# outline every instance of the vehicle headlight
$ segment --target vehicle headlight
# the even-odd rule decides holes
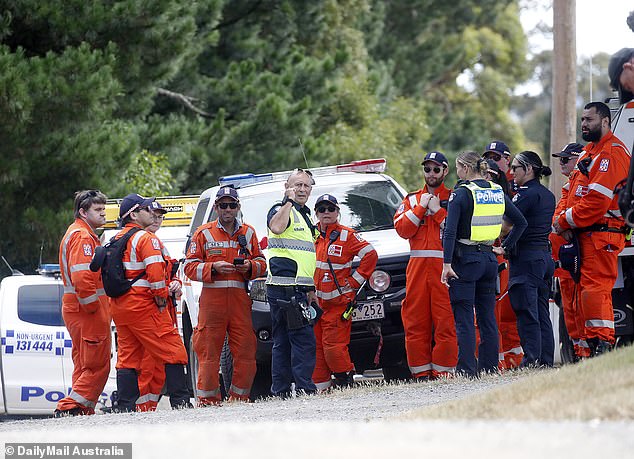
[[[387,272],[380,270],[375,270],[371,275],[368,282],[371,289],[377,293],[381,293],[386,291],[390,287],[391,281],[391,277]]]
[[[266,303],[267,299],[266,292],[266,279],[261,278],[251,281],[250,286],[250,296],[253,301],[258,301]]]

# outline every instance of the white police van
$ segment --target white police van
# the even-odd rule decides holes
[[[404,334],[400,311],[405,292],[405,274],[410,251],[408,242],[398,236],[393,226],[393,216],[407,193],[396,181],[383,173],[387,162],[383,159],[369,159],[341,165],[311,169],[315,182],[307,206],[313,209],[316,198],[325,193],[333,194],[340,203],[342,224],[354,228],[375,248],[379,256],[376,270],[358,296],[358,308],[354,312],[350,351],[357,373],[371,377],[381,373],[387,380],[409,377],[404,345]],[[236,188],[241,201],[242,220],[254,227],[265,255],[267,243],[267,213],[274,203],[282,199],[286,180],[292,171],[262,174],[242,174],[221,178],[218,185],[205,190],[201,195],[188,234],[189,239],[199,226],[217,218],[213,206],[217,191],[221,186],[230,185]],[[253,327],[257,338],[257,359],[258,370],[251,394],[252,398],[268,394],[270,386],[270,365],[272,342],[269,306],[266,300],[265,278],[259,278],[250,283]],[[190,356],[192,384],[195,388],[196,370],[196,357],[191,345],[192,329],[197,326],[201,284],[184,277],[183,310],[183,330],[185,343]],[[221,366],[225,387],[229,385],[228,377],[232,360],[223,358]],[[352,264],[358,264],[358,258]]]
[[[72,342],[63,322],[61,311],[63,288],[58,265],[42,265],[39,275],[21,275],[17,273],[3,279],[0,285],[0,336],[1,342],[0,365],[1,386],[0,397],[0,415],[52,415],[58,401],[71,392],[73,365],[71,353]],[[116,388],[116,376],[115,372],[116,354],[113,346],[111,356],[111,369],[107,383],[100,397],[96,412],[102,407],[110,406],[110,396]]]

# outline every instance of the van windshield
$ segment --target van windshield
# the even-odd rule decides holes
[[[314,203],[319,196],[326,193],[331,194],[338,199],[340,210],[340,223],[359,231],[368,231],[392,228],[394,215],[403,198],[399,190],[389,181],[374,181],[354,184],[349,183],[330,186],[314,186],[307,204],[313,214],[313,221],[317,222],[314,213]],[[281,200],[282,194],[278,191],[251,196],[241,197],[243,221],[253,226],[259,238],[264,237],[267,233],[266,222],[269,209],[277,202]],[[214,211],[210,217],[210,221],[217,217]]]

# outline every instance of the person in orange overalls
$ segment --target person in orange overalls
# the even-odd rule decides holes
[[[495,310],[496,320],[498,324],[499,338],[499,369],[510,369],[519,367],[524,356],[517,327],[517,317],[511,305],[510,298],[508,291],[509,274],[508,263],[507,267],[499,272],[498,277],[500,287],[499,292],[496,297],[496,306]],[[487,159],[488,166],[487,179],[501,186],[506,196],[511,196],[510,185],[505,174],[500,169],[498,163],[491,159]],[[505,263],[505,259],[503,255],[496,255],[498,265]],[[500,245],[499,239],[496,245]]]
[[[316,292],[323,314],[314,326],[316,341],[316,364],[312,378],[318,390],[327,390],[331,385],[331,375],[335,376],[335,386],[348,387],[352,386],[355,369],[348,350],[350,340],[352,319],[344,319],[342,315],[350,303],[354,301],[356,292],[372,273],[378,260],[378,256],[372,245],[366,241],[352,229],[339,223],[339,205],[335,196],[325,193],[316,200],[315,209],[318,220],[319,236],[315,243],[317,264],[314,276]],[[353,272],[352,263],[355,256],[360,258],[359,266]]]
[[[228,400],[248,400],[256,369],[256,338],[252,327],[251,310],[252,303],[247,290],[247,280],[263,276],[266,270],[266,261],[261,252],[256,233],[253,227],[236,219],[241,207],[237,191],[231,187],[221,187],[217,193],[214,209],[218,216],[216,220],[199,227],[192,237],[185,264],[185,273],[191,280],[203,282],[197,326],[194,330],[193,345],[199,361],[198,368],[197,395],[199,406],[219,405],[222,399],[219,383],[219,368],[221,352],[226,335],[233,359],[234,367]]]
[[[575,360],[590,356],[590,350],[586,341],[584,321],[576,298],[579,290],[577,285],[568,271],[558,266],[553,276],[559,279],[561,298],[561,305],[567,331],[573,343],[574,348]],[[562,174],[570,179],[562,187],[561,196],[557,204],[554,215],[554,219],[558,219],[561,213],[565,210],[572,175],[580,172],[574,169],[578,159],[585,147],[578,143],[569,143],[558,153],[553,153],[552,156],[558,158],[560,163]],[[567,241],[561,236],[551,232],[550,239],[552,246],[552,256],[555,261],[559,261],[559,249]]]
[[[136,402],[140,394],[138,383],[138,374],[141,370],[143,357],[147,352],[156,360],[164,363],[167,388],[172,409],[191,408],[185,373],[187,354],[181,338],[166,307],[169,291],[166,282],[167,277],[166,266],[161,249],[161,241],[153,234],[142,229],[154,224],[154,216],[150,208],[155,198],[146,199],[136,194],[131,194],[122,199],[119,215],[124,228],[114,238],[119,238],[135,228],[140,228],[129,240],[123,255],[123,263],[126,279],[133,280],[140,276],[128,291],[119,297],[111,298],[111,308],[117,331],[118,344],[117,377],[118,400],[115,411],[122,412],[136,411]]]
[[[141,365],[139,380],[139,389],[140,395],[136,403],[137,407],[137,411],[155,411],[158,403],[160,399],[162,390],[165,383],[165,368],[163,362],[154,358],[149,352],[145,352]],[[174,327],[177,327],[176,305],[174,300],[181,295],[182,282],[176,275],[176,269],[178,265],[178,260],[171,258],[169,253],[161,241],[161,251],[166,264],[167,283],[170,295],[167,300],[167,309],[170,315]],[[158,201],[153,201],[150,205],[150,209],[153,213],[154,217],[153,223],[146,228],[147,232],[156,233],[161,226],[164,216],[167,212]]]
[[[553,230],[568,240],[572,231],[577,234],[582,258],[579,301],[584,320],[587,341],[591,350],[591,356],[599,355],[610,350],[615,341],[614,326],[614,317],[611,292],[618,273],[618,254],[623,250],[625,243],[624,221],[620,213],[616,196],[613,191],[618,183],[627,178],[630,159],[630,153],[623,143],[610,130],[611,114],[608,106],[600,102],[591,102],[584,107],[581,120],[582,138],[588,142],[576,165],[578,172],[570,179],[570,188],[566,201],[566,209],[554,220]]]
[[[443,375],[452,375],[455,371],[458,355],[456,332],[448,290],[440,281],[443,263],[442,228],[446,215],[446,206],[450,193],[443,183],[448,173],[448,163],[445,156],[439,152],[430,152],[423,159],[425,185],[422,189],[407,195],[394,216],[394,225],[399,236],[409,240],[411,251],[406,273],[406,295],[402,303],[401,313],[405,332],[405,341],[408,364],[413,377],[420,380],[425,380]]]
[[[105,204],[107,196],[96,190],[88,190],[75,193],[74,210],[75,221],[70,225],[61,241],[59,252],[59,260],[64,290],[62,301],[62,317],[72,340],[72,358],[74,367],[72,375],[72,389],[68,396],[58,401],[55,412],[55,416],[65,416],[94,414],[94,409],[106,383],[110,369],[110,359],[111,339],[110,328],[111,318],[107,298],[104,293],[100,273],[91,272],[89,266],[96,247],[101,245],[95,231],[106,222]]]

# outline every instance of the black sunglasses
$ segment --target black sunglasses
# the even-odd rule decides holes
[[[334,206],[321,206],[316,209],[317,213],[325,213],[326,211],[330,212],[334,212],[336,211],[336,207]]]
[[[238,207],[238,203],[236,202],[229,202],[231,203],[226,202],[222,202],[217,204],[219,208],[224,210],[225,209],[229,208],[233,209],[237,209]]]
[[[563,165],[567,164],[571,159],[570,157],[560,157],[559,160],[560,164]]]
[[[433,169],[433,172],[437,174],[441,172],[442,169],[440,167],[436,167],[432,168],[428,166],[425,166],[424,168],[424,172],[426,173],[430,173]]]
[[[510,167],[513,172],[517,169],[520,168],[525,170],[526,169],[524,165],[511,165]]]
[[[488,153],[484,156],[486,160],[487,159],[491,159],[496,162],[501,160],[502,156],[500,154],[492,153]]]

